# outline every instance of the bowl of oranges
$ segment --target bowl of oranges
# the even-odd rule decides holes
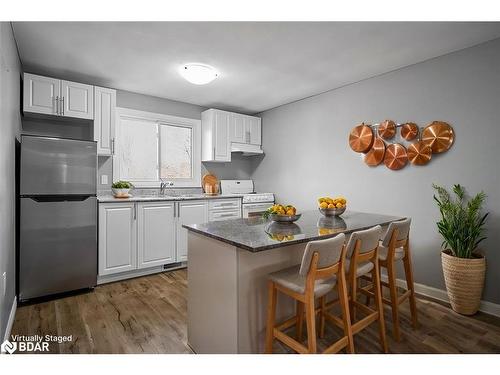
[[[325,216],[338,216],[344,213],[346,209],[346,205],[347,201],[344,197],[338,197],[334,198],[326,197],[322,197],[318,199],[319,206],[318,209]]]
[[[287,205],[275,204],[267,209],[263,215],[264,217],[269,219],[275,222],[288,223],[292,223],[298,220],[301,216],[301,214],[297,214],[295,207],[291,205]]]

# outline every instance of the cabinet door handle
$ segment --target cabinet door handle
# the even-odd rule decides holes
[[[132,206],[134,207],[133,214],[133,219],[136,220],[137,216],[137,205],[135,204]]]
[[[56,96],[55,101],[55,113],[58,114],[59,114],[59,98],[60,97]]]
[[[111,139],[111,154],[114,155],[115,153],[115,139],[113,139],[115,138]]]
[[[64,99],[66,98],[62,97],[62,103],[61,110],[61,114],[64,115]]]

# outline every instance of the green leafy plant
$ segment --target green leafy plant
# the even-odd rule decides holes
[[[119,189],[129,189],[133,188],[133,184],[127,181],[117,181],[112,184],[112,188]]]
[[[485,230],[485,221],[489,213],[482,215],[481,210],[486,197],[486,193],[482,192],[471,198],[466,197],[465,188],[458,184],[453,186],[454,197],[451,196],[446,189],[433,183],[433,187],[438,194],[433,196],[439,208],[441,215],[441,220],[437,223],[438,229],[444,240],[442,244],[442,249],[449,249],[453,256],[461,258],[471,258],[478,245],[487,237],[483,235]]]

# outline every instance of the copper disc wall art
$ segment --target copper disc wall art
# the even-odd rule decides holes
[[[368,151],[371,147],[373,143],[374,137],[373,132],[371,127],[363,123],[363,124],[357,126],[353,128],[349,136],[349,142],[350,146],[353,151],[358,152],[364,153]]]
[[[390,144],[386,149],[384,159],[384,163],[386,167],[392,170],[397,170],[401,169],[405,167],[408,161],[407,151],[403,145],[396,143],[394,144]]]
[[[402,125],[400,131],[401,136],[405,139],[405,140],[410,141],[416,138],[419,132],[419,130],[417,124],[410,122],[409,122]]]
[[[438,121],[434,121],[422,131],[422,141],[429,145],[431,148],[433,153],[441,153],[446,151],[450,148],[454,141],[454,132],[452,127],[448,124],[444,122]]]
[[[396,132],[396,124],[394,121],[390,120],[385,120],[379,125],[378,129],[378,133],[382,138],[387,140],[391,139],[395,136]]]
[[[380,164],[384,159],[385,152],[386,148],[385,143],[380,137],[376,137],[373,143],[372,147],[365,156],[364,159],[365,163],[370,166],[376,166]]]
[[[383,161],[386,167],[392,170],[398,170],[404,168],[409,162],[414,165],[419,166],[428,164],[432,158],[432,154],[444,153],[453,145],[455,136],[453,128],[448,123],[441,121],[434,121],[424,128],[420,128],[415,122],[408,122],[400,124],[390,120],[386,120],[379,124],[369,125],[363,123],[353,128],[349,136],[349,145],[355,152],[364,153],[364,161],[368,166],[373,167],[380,165]],[[392,144],[387,144],[384,140],[394,139]],[[400,128],[399,133],[396,131]]]

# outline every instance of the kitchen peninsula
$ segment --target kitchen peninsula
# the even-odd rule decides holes
[[[274,223],[261,218],[240,219],[183,226],[188,230],[188,253],[189,261],[188,284],[188,343],[196,353],[262,353],[264,346],[267,300],[267,274],[300,263],[306,243],[313,240],[329,238],[341,233],[348,235],[354,231],[366,229],[378,225],[386,226],[391,222],[402,219],[402,217],[347,211],[340,217],[327,218],[323,216],[317,211],[306,211],[296,223],[288,224]],[[278,302],[277,318],[281,318],[293,314],[294,304],[291,300],[283,299]]]

